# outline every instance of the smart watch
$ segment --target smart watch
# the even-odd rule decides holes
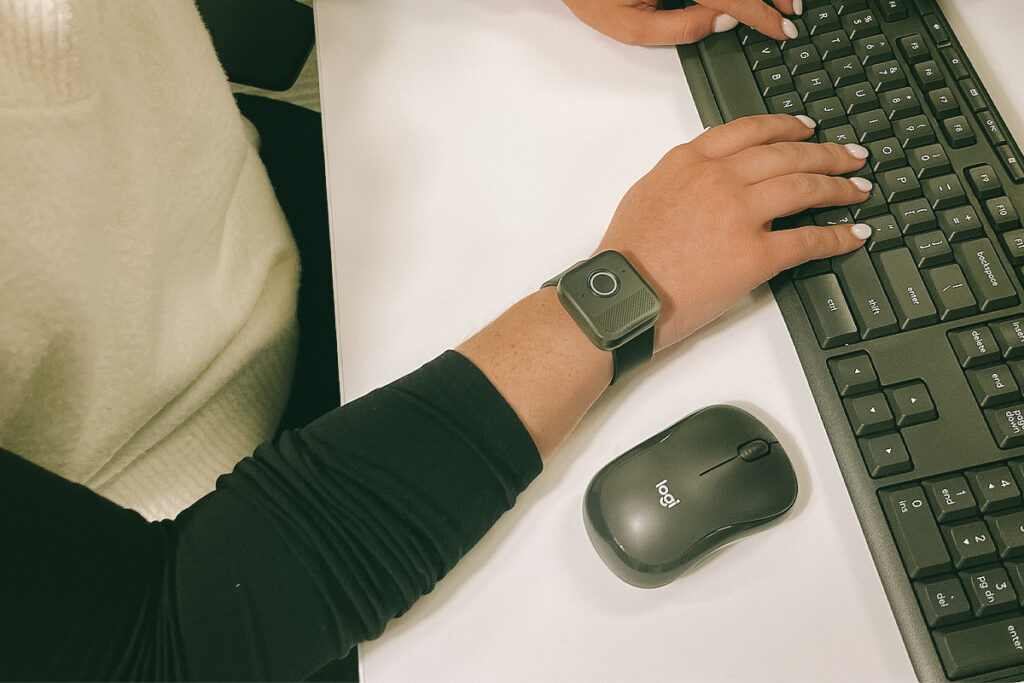
[[[613,354],[614,369],[612,383],[626,372],[651,360],[654,348],[654,326],[661,313],[661,301],[657,294],[622,254],[609,249],[575,265],[546,283],[542,287],[556,285],[559,301],[594,345]]]

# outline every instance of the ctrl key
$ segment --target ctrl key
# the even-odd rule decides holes
[[[1024,616],[1013,616],[989,622],[933,631],[935,643],[948,675],[952,679],[969,676],[1024,663]]]
[[[796,281],[795,285],[813,329],[822,348],[832,348],[857,341],[859,337],[856,325],[835,274],[830,273]]]

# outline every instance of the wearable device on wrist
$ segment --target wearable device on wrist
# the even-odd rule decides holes
[[[574,265],[542,286],[557,285],[558,297],[563,306],[594,345],[613,354],[614,369],[612,383],[631,369],[649,361],[654,352],[654,326],[661,312],[661,301],[657,294],[622,254],[609,250]]]

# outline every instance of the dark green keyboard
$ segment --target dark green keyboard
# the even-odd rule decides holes
[[[715,125],[745,115],[769,113],[806,114],[817,121],[818,140],[862,144],[871,151],[865,168],[855,173],[874,182],[870,197],[859,205],[819,210],[775,222],[775,230],[809,224],[867,223],[875,231],[862,248],[848,255],[805,264],[772,280],[772,288],[800,358],[916,673],[923,679],[1024,679],[1024,287],[1024,225],[1024,178],[1019,149],[935,0],[805,0],[796,39],[778,42],[744,26],[677,49],[704,125]]]

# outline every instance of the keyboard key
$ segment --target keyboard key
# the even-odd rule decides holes
[[[858,439],[867,470],[872,478],[878,478],[906,472],[912,470],[912,464],[908,453],[899,433],[892,433]]]
[[[930,51],[924,40],[920,34],[915,33],[900,39],[899,42],[900,49],[909,64],[913,64],[930,59],[931,55]]]
[[[944,667],[950,678],[958,678],[978,674],[1000,668],[1024,663],[1024,617],[1014,615],[993,621],[935,630],[933,636]]]
[[[855,221],[862,222],[872,217],[885,213],[889,209],[886,201],[877,185],[873,185],[867,200],[852,206]],[[860,175],[866,176],[866,173],[860,171]]]
[[[1001,559],[1011,559],[1024,555],[1024,511],[1017,511],[992,515],[985,518],[994,539]]]
[[[880,502],[893,534],[894,539],[908,573],[912,579],[925,578],[950,571],[952,565],[948,552],[924,495],[923,489],[917,484],[879,492]]]
[[[848,125],[844,125],[823,130],[819,134],[820,142],[833,142],[839,144],[857,143],[857,135],[852,126]]]
[[[1016,605],[1017,597],[1011,585],[1009,577],[1004,569],[1000,567],[992,567],[971,572],[961,572],[960,579],[965,587],[975,615],[979,617],[987,616],[1013,609]]]
[[[854,320],[834,274],[830,273],[796,281],[795,285],[821,347],[830,348],[857,341],[859,336]]]
[[[870,66],[893,59],[893,51],[889,43],[888,38],[883,35],[877,35],[857,40],[853,47],[854,52],[858,57],[862,65],[866,66]]]
[[[898,331],[896,317],[888,301],[866,250],[858,249],[852,252],[832,258],[832,269],[838,278],[851,309],[862,338],[869,339],[893,333]]]
[[[1008,508],[1022,503],[1020,490],[1006,465],[1000,465],[979,470],[967,471],[965,475],[978,502],[981,512],[986,513]]]
[[[914,582],[914,588],[926,621],[930,627],[934,628],[954,624],[964,620],[972,615],[971,606],[959,580],[955,577],[927,582]]]
[[[1021,165],[1019,152],[1009,145],[1001,145],[996,148],[1005,169],[1014,183],[1019,183],[1024,181],[1024,169]]]
[[[877,179],[883,195],[888,202],[894,203],[921,196],[921,185],[912,169],[908,167],[903,167],[898,169],[884,172],[878,175]]]
[[[833,31],[819,35],[813,35],[812,42],[817,49],[823,61],[828,60],[836,59],[849,56],[853,53],[853,46],[846,34],[841,31]]]
[[[965,59],[958,49],[951,47],[941,47],[940,52],[943,58],[955,79],[967,78],[970,75],[965,63]]]
[[[869,10],[865,10],[853,13],[845,12],[841,12],[841,21],[843,28],[848,35],[853,40],[877,34],[881,31],[877,20],[873,12]]]
[[[893,136],[869,143],[867,147],[869,152],[868,162],[875,173],[890,170],[906,165],[906,155],[899,143]]]
[[[840,87],[859,83],[865,81],[865,76],[864,71],[860,64],[858,59],[853,55],[828,61],[825,65],[825,69],[831,78],[831,81],[834,87]]]
[[[953,244],[954,256],[963,270],[982,311],[992,310],[1017,303],[1017,294],[1004,269],[990,241],[986,237]]]
[[[978,309],[977,302],[966,281],[960,267],[955,264],[949,264],[923,271],[923,277],[936,306],[940,320],[952,320],[975,313]]]
[[[796,38],[787,38],[779,43],[780,48],[784,51],[790,48],[806,45],[810,44],[810,36],[807,28],[802,18],[794,17],[791,20],[797,30],[797,34]]]
[[[928,92],[928,100],[934,114],[939,118],[945,118],[954,116],[960,113],[960,108],[959,103],[949,87],[943,87]]]
[[[913,70],[917,81],[925,92],[931,91],[942,87],[945,83],[945,78],[938,65],[934,60],[930,59],[915,65]]]
[[[805,108],[801,98],[795,91],[792,91],[781,95],[777,95],[767,98],[766,105],[770,113],[796,115],[805,113]]]
[[[998,409],[984,409],[984,414],[997,445],[1002,449],[1014,448],[1024,444],[1024,404],[1014,404],[1010,406]]]
[[[801,94],[802,98],[805,102],[809,102],[827,98],[835,94],[831,84],[831,80],[827,72],[821,69],[809,72],[794,77],[795,89]]]
[[[931,203],[932,208],[938,210],[958,206],[966,202],[966,195],[958,177],[954,173],[922,180],[921,185],[924,195]]]
[[[955,148],[965,147],[975,144],[976,137],[965,116],[955,116],[951,118],[943,120],[942,124],[950,145]]]
[[[825,99],[807,103],[806,108],[806,114],[818,123],[818,128],[822,130],[846,123],[846,119],[845,108],[840,100],[836,97],[831,97]]]
[[[809,33],[814,36],[837,31],[841,26],[839,18],[833,7],[827,6],[807,11],[803,16]]]
[[[904,384],[899,386],[886,388],[884,392],[892,408],[896,425],[901,428],[936,419],[937,415],[935,407],[924,383],[918,381]]]
[[[922,146],[909,151],[908,156],[910,165],[919,179],[930,178],[949,172],[951,168],[948,155],[943,147],[937,144]]]
[[[952,251],[943,233],[937,230],[933,230],[921,233],[917,233],[906,238],[906,245],[910,250],[916,264],[920,268],[931,267],[952,261]]]
[[[840,15],[848,14],[855,11],[867,9],[867,0],[831,0],[832,4]]]
[[[1003,189],[1000,181],[993,168],[990,165],[986,164],[968,169],[968,181],[971,186],[979,198],[985,199],[1003,195]]]
[[[822,61],[816,48],[812,45],[804,45],[787,49],[783,56],[784,60],[793,76],[809,73],[822,68]]]
[[[942,529],[954,566],[958,569],[962,569],[995,561],[997,557],[995,544],[990,536],[987,528],[982,520],[950,525],[944,525]]]
[[[1002,125],[989,111],[978,112],[977,118],[981,123],[983,131],[991,144],[995,146],[1005,143],[1007,138]]]
[[[794,85],[792,77],[787,69],[784,65],[780,65],[762,70],[755,73],[755,78],[761,92],[762,96],[766,98],[770,96],[782,94],[794,90]]]
[[[852,429],[857,436],[866,436],[893,430],[895,426],[894,418],[883,393],[873,393],[845,399],[843,401]]]
[[[923,483],[924,490],[935,512],[936,519],[940,522],[947,522],[954,521],[977,514],[977,505],[964,476],[956,475]]]
[[[901,144],[905,149],[930,144],[936,141],[935,133],[929,120],[923,115],[918,115],[899,120],[893,124],[896,138],[900,140]]]
[[[827,360],[827,364],[841,396],[846,397],[877,390],[879,386],[876,372],[867,353],[862,352]]]
[[[906,86],[907,82],[906,75],[901,65],[895,60],[891,60],[867,67],[866,71],[868,80],[876,92],[882,92]]]
[[[906,18],[907,16],[906,0],[880,0],[880,5],[883,18],[887,21],[894,21]]]
[[[910,87],[904,87],[884,92],[878,96],[881,106],[889,119],[900,119],[921,113],[922,109],[916,95]]]
[[[908,249],[899,248],[881,252],[873,257],[877,265],[880,278],[897,317],[901,329],[906,330],[917,328],[935,322],[938,318],[937,311],[928,294],[919,272],[915,265]]]
[[[996,362],[1001,358],[1001,351],[991,330],[984,325],[948,333],[950,342],[962,368],[969,368]]]
[[[987,110],[988,106],[984,95],[976,83],[971,77],[958,81],[960,88],[972,111],[979,112]]]
[[[1002,233],[1001,238],[1005,248],[1005,252],[1010,259],[1011,263],[1018,265],[1024,263],[1024,229],[1017,229]]]
[[[748,61],[753,70],[760,70],[781,65],[783,61],[781,52],[776,44],[771,42],[753,44],[745,48]]]
[[[963,206],[938,212],[936,213],[938,226],[944,233],[950,242],[960,241],[982,236],[983,232],[982,224],[971,205],[966,204]]]
[[[985,211],[992,223],[992,227],[999,232],[1020,227],[1020,219],[1015,207],[1006,196],[1000,196],[986,200],[984,205]]]
[[[935,43],[941,46],[950,42],[949,40],[948,33],[943,25],[935,14],[926,14],[923,18],[926,27]]]
[[[966,378],[980,406],[990,408],[1020,400],[1019,390],[1009,368],[1004,364],[990,367],[965,370]]]
[[[895,204],[891,207],[893,214],[905,235],[917,233],[935,228],[937,224],[935,215],[928,203],[923,197]]]
[[[1017,317],[994,323],[988,325],[1000,350],[1003,358],[1010,359],[1024,357],[1024,318]]]
[[[853,114],[873,109],[878,107],[878,99],[874,91],[869,84],[865,83],[843,86],[835,91],[841,101],[847,114]]]
[[[895,219],[892,215],[887,214],[866,220],[865,223],[871,227],[873,231],[866,244],[867,250],[872,253],[883,250],[902,246],[904,242],[900,228]]]

